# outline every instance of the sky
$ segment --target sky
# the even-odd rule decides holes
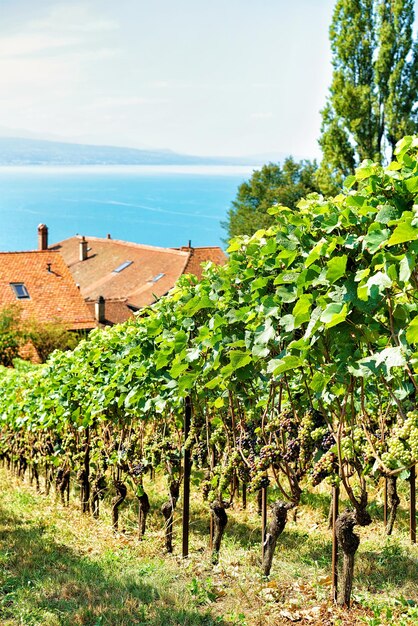
[[[29,134],[41,138],[144,148],[163,148],[186,154],[232,156],[285,153],[308,158],[319,157],[320,110],[324,106],[331,77],[331,59],[327,35],[335,0],[143,0],[0,0],[0,134]]]

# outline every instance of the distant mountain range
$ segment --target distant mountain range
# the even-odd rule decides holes
[[[259,165],[270,160],[281,160],[278,154],[278,159],[258,157],[207,157],[178,154],[169,150],[156,150],[72,143],[9,136],[0,138],[0,166],[39,165],[59,166],[63,165]]]

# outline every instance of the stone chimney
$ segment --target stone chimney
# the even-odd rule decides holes
[[[100,323],[105,323],[106,318],[105,317],[105,301],[104,297],[100,295],[97,299],[95,303],[95,319]]]
[[[46,225],[44,224],[39,224],[38,229],[38,250],[47,250],[48,248],[48,229]]]
[[[85,238],[83,235],[79,243],[79,259],[80,261],[84,261],[87,259],[88,255],[88,243]]]

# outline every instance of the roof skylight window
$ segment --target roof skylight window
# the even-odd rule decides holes
[[[125,261],[124,263],[120,264],[117,268],[113,270],[113,273],[119,273],[121,272],[128,267],[134,262],[132,261]]]
[[[25,299],[30,299],[30,296],[28,291],[24,283],[9,283],[12,288],[15,294],[16,298],[20,300]]]
[[[165,274],[163,273],[159,273],[151,279],[151,282],[155,283],[159,281],[159,280],[165,276]]]

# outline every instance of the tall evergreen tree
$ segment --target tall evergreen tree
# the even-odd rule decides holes
[[[340,186],[343,179],[352,172],[357,164],[366,158],[381,162],[390,157],[396,143],[402,136],[416,132],[418,128],[418,45],[413,38],[414,0],[337,0],[330,30],[333,70],[333,78],[326,106],[322,112],[321,136],[319,142],[324,156],[318,174],[318,181],[324,193],[332,193]]]

